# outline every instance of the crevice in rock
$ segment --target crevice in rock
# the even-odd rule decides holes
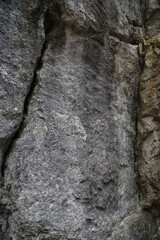
[[[133,45],[137,45],[139,41],[140,40],[136,37],[132,36],[128,37],[126,34],[126,36],[119,33],[115,31],[113,30],[115,29],[109,29],[109,36],[112,37],[116,38],[117,39],[121,42]]]
[[[4,173],[6,166],[6,159],[9,154],[13,144],[15,140],[16,139],[18,138],[20,134],[23,129],[25,119],[28,113],[29,104],[32,97],[33,93],[38,81],[37,76],[37,72],[42,66],[42,58],[47,47],[48,43],[45,41],[44,40],[43,46],[41,52],[41,56],[37,58],[36,64],[34,72],[33,80],[30,86],[29,92],[28,93],[25,99],[24,103],[23,114],[21,122],[17,130],[14,134],[7,149],[4,154],[3,158],[2,171],[2,178],[4,178]],[[2,185],[3,187],[3,183],[2,181]]]
[[[158,163],[159,149],[159,138],[156,139],[156,146],[154,146],[154,137],[153,133],[159,134],[159,126],[158,122],[159,116],[159,101],[158,97],[159,93],[159,89],[157,86],[159,83],[159,63],[159,40],[157,36],[159,32],[159,28],[157,28],[156,22],[159,16],[154,13],[159,12],[159,8],[153,9],[150,13],[148,9],[149,5],[149,1],[147,0],[143,2],[144,6],[142,5],[144,24],[144,36],[139,44],[139,49],[144,51],[139,51],[139,55],[141,70],[139,81],[139,93],[138,108],[136,120],[136,128],[135,151],[135,169],[137,188],[138,186],[139,201],[142,209],[149,210],[153,213],[156,212],[159,214],[159,190],[158,183],[159,185],[158,171],[159,167]],[[146,65],[150,60],[152,65]],[[142,57],[144,57],[144,61],[142,63]],[[146,73],[148,77],[146,81]],[[156,128],[154,124],[158,124]],[[154,27],[152,30],[150,26]],[[137,124],[139,124],[139,130]],[[152,19],[153,15],[155,17]],[[156,53],[155,48],[157,51]]]
[[[135,139],[134,150],[135,164],[134,168],[135,176],[135,180],[137,188],[137,192],[139,201],[140,203],[140,176],[138,162],[137,158],[138,156],[137,146],[138,134],[138,127],[139,115],[140,97],[140,84],[141,74],[143,73],[145,60],[145,47],[143,41],[143,37],[142,35],[142,39],[139,40],[138,47],[138,54],[140,70],[139,78],[138,82],[137,91],[137,106],[135,116]],[[143,17],[144,35],[146,34],[146,16],[148,8],[148,0],[144,0],[146,1],[143,1],[143,6],[142,4],[141,8],[142,6],[141,11]]]
[[[141,27],[139,28],[144,27],[140,24],[139,24],[134,20],[130,20],[128,16],[126,14],[126,18],[129,24],[134,27]]]
[[[16,139],[18,138],[24,127],[24,124],[26,117],[27,116],[30,103],[31,100],[36,86],[38,83],[38,81],[37,72],[42,68],[43,64],[43,59],[45,52],[47,49],[50,41],[50,37],[49,36],[51,33],[53,29],[54,23],[56,23],[52,19],[49,11],[48,8],[44,15],[44,23],[43,21],[44,27],[45,36],[44,41],[42,47],[40,56],[38,57],[35,65],[33,79],[30,86],[28,93],[25,99],[24,104],[23,110],[22,119],[16,132],[14,133],[9,145],[7,149],[4,154],[3,158],[2,171],[1,169],[2,179],[2,186],[0,187],[3,187],[4,183],[4,173],[6,166],[6,159],[8,156],[11,150],[13,144],[15,140]]]
[[[134,168],[136,181],[137,191],[139,201],[140,203],[140,184],[139,186],[140,179],[138,163],[137,158],[137,148],[138,132],[138,127],[139,113],[140,97],[140,81],[141,75],[143,71],[144,66],[141,62],[141,58],[139,50],[138,49],[139,62],[140,68],[141,68],[139,76],[138,84],[137,89],[137,106],[135,116],[135,137],[134,152],[135,162],[135,166]],[[144,57],[145,59],[145,56]]]
[[[9,206],[6,205],[8,204],[3,203],[3,199],[2,201],[3,196],[7,196],[7,192],[4,189],[4,174],[6,167],[6,160],[9,155],[15,141],[20,135],[23,130],[25,126],[25,120],[27,116],[30,103],[31,100],[34,93],[35,87],[36,87],[38,83],[38,79],[37,74],[39,70],[43,67],[43,59],[45,52],[47,49],[51,38],[49,36],[51,33],[54,27],[55,21],[51,20],[53,19],[50,14],[48,8],[44,14],[44,21],[43,21],[45,36],[42,46],[41,52],[39,57],[37,57],[37,60],[35,64],[34,72],[32,81],[27,95],[26,96],[24,103],[23,111],[22,115],[22,119],[17,130],[12,136],[9,145],[6,150],[3,156],[3,162],[1,171],[2,177],[0,189],[0,239],[10,239],[8,230],[9,228],[9,224],[8,219],[11,214],[12,216],[12,213]]]

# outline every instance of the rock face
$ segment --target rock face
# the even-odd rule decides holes
[[[0,2],[1,31],[0,44],[1,57],[0,108],[0,158],[1,172],[0,213],[0,239],[5,240],[107,240],[131,240],[160,239],[159,225],[160,221],[158,208],[160,200],[159,191],[160,186],[159,173],[159,88],[159,27],[160,5],[158,1],[148,1],[129,0],[125,1],[105,0],[76,1],[72,0],[38,0],[34,1],[4,0]],[[154,91],[150,96],[147,91]]]
[[[140,80],[140,96],[138,129],[137,146],[137,167],[139,178],[138,182],[140,189],[140,195],[142,207],[146,208],[151,207],[155,208],[159,208],[160,204],[160,122],[159,124],[160,116],[160,62],[159,64],[160,56],[160,28],[158,23],[160,19],[160,6],[157,1],[155,4],[148,2],[148,6],[146,14],[146,18],[145,29],[146,27],[145,35],[142,40],[143,50],[144,63]]]

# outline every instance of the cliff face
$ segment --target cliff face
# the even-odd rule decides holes
[[[1,176],[0,207],[0,239],[5,240],[56,240],[79,240],[131,240],[160,239],[159,225],[160,221],[159,214],[160,198],[159,193],[160,183],[159,170],[160,166],[159,161],[159,83],[160,29],[159,25],[160,11],[160,4],[158,0],[147,1],[131,0],[124,1],[106,0],[75,1],[71,0],[37,0],[32,2],[28,0],[2,0],[0,4],[0,23],[1,27],[0,36],[0,70],[1,74],[0,89],[0,154]]]
[[[141,56],[144,60],[142,68],[143,68],[142,73],[140,77],[140,87],[139,116],[138,126],[137,147],[137,170],[139,178],[138,183],[140,190],[140,197],[143,209],[144,208],[152,207],[158,210],[160,203],[160,138],[160,122],[159,124],[160,116],[160,62],[159,64],[160,56],[160,28],[159,24],[160,18],[160,6],[157,1],[155,5],[149,1],[146,11],[145,30],[145,37],[141,41],[142,51]]]

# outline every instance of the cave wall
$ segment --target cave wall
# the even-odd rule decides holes
[[[68,240],[131,240],[160,239],[159,227],[159,138],[159,90],[158,86],[159,66],[159,27],[160,5],[158,0],[147,1],[131,0],[92,0],[88,1],[68,0],[37,0],[33,1],[3,0],[0,4],[0,23],[1,27],[0,36],[0,78],[0,157],[1,179],[0,202],[0,239],[5,240]],[[148,91],[154,92],[148,95]]]

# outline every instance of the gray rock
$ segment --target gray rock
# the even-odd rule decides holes
[[[25,99],[29,91],[33,78],[37,59],[41,56],[41,50],[44,40],[44,29],[41,25],[42,20],[43,10],[38,11],[39,5],[38,1],[33,4],[29,4],[30,1],[26,1],[22,4],[18,1],[1,1],[0,6],[1,37],[0,44],[1,45],[0,52],[1,57],[0,62],[0,110],[0,171],[3,163],[3,156],[7,149],[14,135],[20,126],[23,116]]]
[[[2,69],[2,80],[0,84],[1,101],[0,108],[2,115],[0,119],[1,128],[0,137],[1,160],[3,181],[0,196],[0,211],[1,239],[26,240],[51,240],[55,239],[64,240],[105,240],[117,239],[130,240],[159,239],[159,222],[158,211],[153,209],[149,212],[140,208],[139,203],[139,197],[143,192],[143,187],[138,188],[135,179],[135,138],[140,142],[136,126],[136,110],[138,103],[139,82],[141,73],[138,51],[139,38],[143,33],[143,16],[141,9],[147,9],[143,2],[141,7],[138,1],[110,1],[94,0],[88,1],[58,0],[46,1],[38,0],[31,4],[29,0],[22,1],[1,1],[2,31],[1,55]],[[142,150],[141,146],[137,145],[137,155],[136,159],[139,172],[142,176],[143,167],[146,175],[148,174],[139,157]],[[152,115],[146,121],[143,131],[149,130]],[[158,126],[155,122],[154,127],[158,132]],[[154,8],[154,2],[148,9]],[[140,114],[147,110],[142,108]],[[151,166],[155,171],[155,167],[151,162]],[[139,116],[139,125],[142,120]],[[144,182],[147,189],[148,183]],[[146,200],[148,205],[148,196]]]

